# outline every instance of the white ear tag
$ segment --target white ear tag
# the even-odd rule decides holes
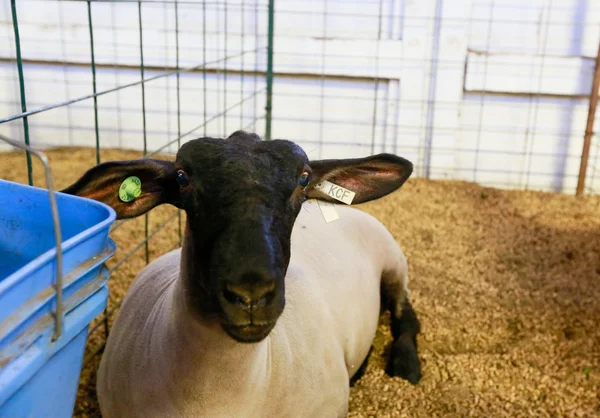
[[[326,223],[329,223],[339,219],[339,215],[334,205],[330,203],[326,202],[318,201],[318,204]]]
[[[317,184],[314,188],[319,190],[331,197],[346,204],[350,205],[355,197],[355,193],[343,187],[330,182],[325,180]]]

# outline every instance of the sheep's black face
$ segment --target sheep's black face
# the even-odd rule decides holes
[[[335,202],[334,198],[314,186],[324,179],[355,192],[353,203],[360,203],[379,198],[398,189],[412,173],[412,164],[403,158],[389,154],[381,154],[364,158],[335,160],[309,161],[302,149],[290,141],[278,140],[264,142],[256,135],[238,131],[227,139],[201,138],[182,145],[175,162],[150,159],[107,162],[92,168],[64,192],[102,201],[114,208],[119,219],[136,217],[161,204],[169,203],[185,210],[188,218],[182,262],[182,276],[185,280],[190,304],[202,318],[216,319],[230,336],[239,342],[258,342],[269,334],[284,309],[285,301],[284,279],[290,259],[290,244],[293,225],[304,201],[309,198]],[[141,184],[141,190],[128,190],[127,182],[133,176],[138,177],[134,184]]]
[[[182,208],[187,212],[189,230],[186,239],[187,251],[193,252],[193,259],[185,261],[188,272],[190,295],[200,314],[217,317],[227,333],[239,342],[253,342],[262,340],[273,328],[285,305],[284,279],[290,258],[290,242],[293,225],[305,199],[305,188],[311,178],[307,157],[300,147],[289,141],[262,141],[257,136],[243,132],[235,132],[228,140],[205,138],[191,141],[182,146],[177,156],[175,167]]]

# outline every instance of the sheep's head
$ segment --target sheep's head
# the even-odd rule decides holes
[[[303,150],[292,142],[283,140],[263,141],[256,135],[238,130],[227,139],[203,138],[190,141],[181,147],[174,162],[150,159],[103,163],[93,168],[63,192],[91,198],[106,203],[115,209],[118,218],[130,218],[144,214],[157,205],[168,203],[184,210],[187,216],[185,247],[182,263],[190,304],[202,318],[216,319],[230,336],[239,342],[258,342],[267,336],[283,311],[285,303],[285,277],[290,258],[290,244],[293,225],[303,203],[311,198],[334,202],[333,198],[314,186],[325,180],[356,192],[353,204],[376,199],[396,190],[407,180],[412,171],[412,163],[402,158],[387,154],[358,159],[309,161]],[[132,175],[141,181],[141,191],[121,189]]]

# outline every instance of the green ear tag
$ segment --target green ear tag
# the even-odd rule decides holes
[[[122,201],[127,203],[132,201],[141,195],[142,191],[141,186],[141,180],[135,176],[131,176],[124,180],[119,189],[119,196]]]

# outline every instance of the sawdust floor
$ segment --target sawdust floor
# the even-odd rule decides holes
[[[464,417],[588,417],[600,415],[600,199],[589,197],[579,199],[569,196],[541,193],[494,190],[463,182],[412,179],[398,192],[377,202],[361,205],[362,209],[375,215],[391,230],[408,257],[413,304],[422,322],[423,332],[419,340],[424,377],[417,387],[384,374],[384,347],[390,340],[390,333],[383,319],[365,375],[351,391],[349,416]],[[118,245],[118,253],[108,264],[113,266],[129,253],[138,248],[111,276],[109,311],[113,310],[137,272],[145,266],[144,225],[144,217],[119,226],[112,235]],[[58,149],[48,152],[57,187],[65,187],[95,163],[94,149]],[[82,372],[75,413],[79,417],[99,417],[94,386],[99,355],[92,358]],[[151,260],[178,245],[178,219],[176,215],[150,240],[148,251]],[[25,158],[21,153],[0,155],[0,178],[22,182],[26,181]],[[172,208],[156,208],[149,216],[149,228],[151,232],[175,213]],[[86,357],[99,348],[104,340],[103,324],[89,337]],[[103,150],[102,160],[138,158],[139,152]],[[43,185],[42,171],[36,163],[36,184]]]

